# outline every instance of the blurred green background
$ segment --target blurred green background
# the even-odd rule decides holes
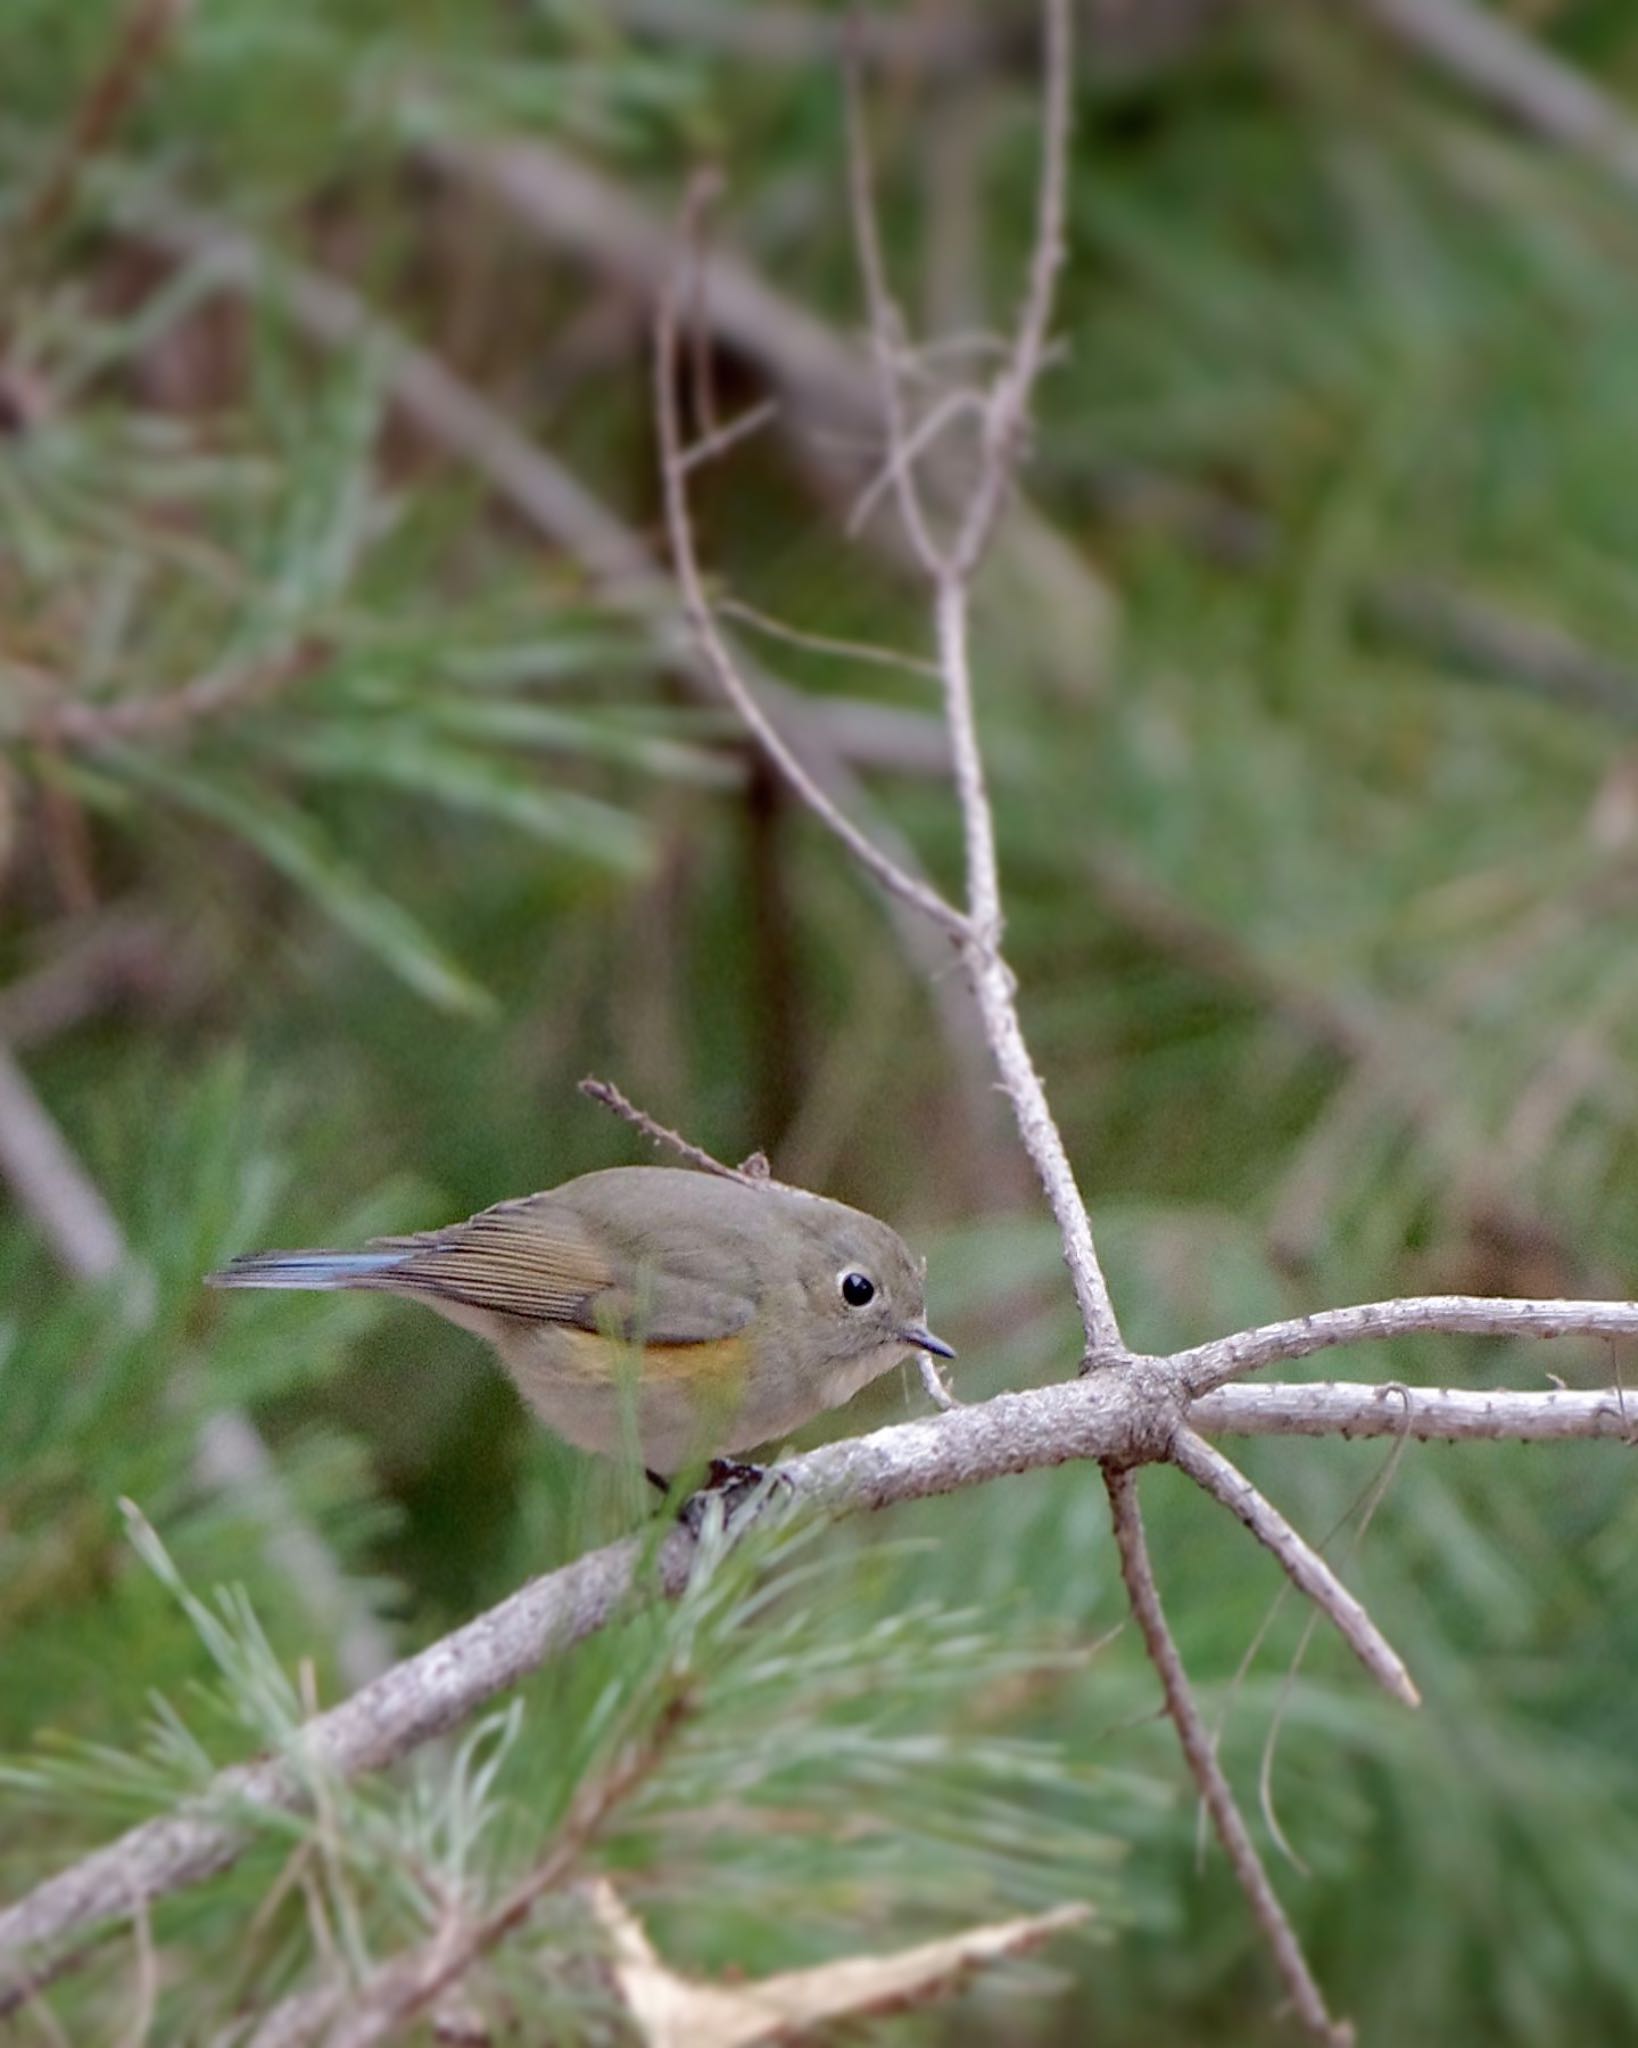
[[[649,366],[655,254],[697,163],[724,172],[714,234],[774,295],[696,347],[724,418],[772,392],[780,418],[699,478],[700,545],[721,592],[801,630],[926,655],[930,621],[883,520],[844,530],[878,449],[844,386],[860,362],[834,26],[822,10],[518,0],[198,0],[145,58],[130,32],[166,9],[12,0],[0,12],[0,1033],[105,1195],[140,1267],[99,1288],[73,1280],[14,1201],[0,1209],[0,1747],[0,1881],[8,1896],[300,1711],[276,1673],[338,1697],[347,1642],[267,1547],[263,1493],[202,1483],[194,1450],[206,1417],[236,1406],[398,1650],[416,1646],[632,1518],[632,1489],[531,1429],[474,1342],[430,1319],[354,1299],[207,1297],[198,1277],[234,1250],[423,1226],[646,1150],[574,1089],[592,1068],[700,1141],[888,1215],[931,1257],[930,1310],[969,1397],[1064,1376],[1079,1353],[1053,1237],[967,1034],[959,999],[696,687],[649,593],[596,571],[427,418],[426,378],[562,468],[641,549],[660,540]],[[1069,263],[1026,490],[981,591],[976,655],[1023,1016],[1085,1188],[1130,1341],[1159,1349],[1334,1302],[1417,1291],[1632,1293],[1638,1108],[1638,202],[1529,138],[1344,8],[1173,3],[1081,10]],[[492,1897],[680,1657],[704,1688],[686,1736],[602,1858],[680,1968],[756,1974],[1078,1896],[1097,1904],[1091,1932],[883,2035],[928,2040],[1257,2044],[1282,2035],[1260,1942],[1197,1818],[1122,1603],[1095,1473],[1030,1476],[819,1537],[774,1567],[774,1608],[735,1579],[688,1624],[633,1625],[527,1687],[461,1881]],[[1171,1473],[1144,1484],[1163,1592],[1267,1855],[1327,1991],[1368,2041],[1617,2041],[1638,2027],[1638,1607],[1629,1596],[1638,1503],[1617,1450],[1411,1449],[1349,1569],[1421,1682],[1422,1715],[1385,1706],[1323,1632],[1287,1683],[1303,1618],[1287,1605],[1234,1682],[1278,1587],[1270,1562]],[[930,404],[1009,316],[1027,249],[1038,139],[1031,9],[887,14],[870,80],[888,254],[913,329],[959,340],[918,360]],[[960,854],[927,677],[745,629],[876,827],[892,825],[953,886]],[[155,2041],[204,2041],[338,1964],[273,1835],[235,1876],[161,1912]],[[349,1967],[424,1932],[425,1898],[403,1883],[423,1811],[454,1812],[474,1759],[443,1755],[418,1783],[363,1790],[328,1910]],[[618,2023],[555,1962],[585,1940],[547,1918],[484,1983],[520,2039],[600,2039]],[[1605,1380],[1619,1356],[1459,1341],[1351,1353],[1337,1371],[1458,1384]],[[1384,1467],[1382,1446],[1250,1445],[1247,1467],[1316,1539],[1338,1527]],[[1498,6],[1616,97],[1638,97],[1638,23],[1618,0]],[[69,2039],[124,2040],[133,1962],[117,1942],[54,1996]],[[194,1594],[241,1585],[226,1650],[131,1547],[119,1498],[138,1502]],[[819,322],[823,375],[782,368],[768,306]],[[832,1424],[856,1431],[926,1405],[895,1379]],[[523,144],[545,223],[495,175],[498,142]]]

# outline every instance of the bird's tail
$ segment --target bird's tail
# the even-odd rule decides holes
[[[224,1268],[206,1276],[205,1284],[219,1288],[256,1288],[324,1290],[377,1286],[404,1258],[403,1250],[346,1252],[323,1250],[249,1252],[236,1257]]]

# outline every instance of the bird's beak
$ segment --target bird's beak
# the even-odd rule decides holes
[[[921,1325],[912,1324],[901,1327],[897,1334],[901,1340],[940,1358],[954,1359],[957,1355],[954,1349]]]

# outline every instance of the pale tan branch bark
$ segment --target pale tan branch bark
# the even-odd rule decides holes
[[[975,721],[967,635],[968,613],[966,585],[944,578],[938,586],[936,626],[956,781],[967,852],[968,912],[973,935],[964,949],[964,959],[992,1052],[1027,1149],[1055,1215],[1091,1358],[1118,1358],[1124,1351],[1119,1325],[1095,1247],[1086,1207],[1018,1018],[1014,979],[999,951],[1002,911],[993,823]]]
[[[1191,1403],[1189,1413],[1195,1427],[1214,1434],[1337,1436],[1344,1438],[1408,1437],[1420,1441],[1541,1443],[1598,1440],[1638,1445],[1638,1391],[1630,1397],[1620,1386],[1533,1392],[1325,1381],[1261,1386],[1225,1385]]]
[[[97,1929],[128,1916],[135,1898],[154,1900],[216,1874],[234,1862],[254,1834],[256,1809],[299,1809],[316,1765],[345,1778],[384,1768],[467,1720],[494,1696],[609,1623],[632,1593],[641,1543],[632,1537],[522,1586],[508,1599],[392,1669],[307,1725],[301,1738],[309,1769],[275,1758],[223,1772],[209,1792],[169,1815],[144,1823],[0,1911],[0,2017],[70,1962]],[[1224,1386],[1187,1408],[1167,1361],[1136,1358],[1128,1365],[842,1440],[781,1464],[788,1499],[838,1517],[955,1492],[1014,1474],[1079,1461],[1126,1463],[1165,1458],[1184,1413],[1192,1426],[1215,1433],[1404,1435],[1426,1440],[1632,1440],[1620,1392],[1470,1393],[1429,1387],[1320,1385],[1289,1387]],[[679,1526],[660,1547],[645,1595],[674,1598],[683,1588],[694,1553],[693,1538]]]
[[[1270,1364],[1300,1359],[1337,1346],[1424,1333],[1551,1338],[1577,1336],[1612,1338],[1638,1336],[1638,1303],[1617,1301],[1556,1301],[1453,1295],[1402,1298],[1318,1311],[1312,1315],[1242,1331],[1181,1352],[1173,1359],[1190,1392],[1197,1395]]]
[[[1257,1855],[1198,1708],[1162,1608],[1149,1557],[1133,1470],[1105,1467],[1105,1479],[1124,1584],[1147,1651],[1161,1681],[1166,1708],[1235,1876],[1266,1938],[1297,2017],[1311,2037],[1334,2048],[1353,2048],[1353,2028],[1332,2019],[1293,1929]]]
[[[899,382],[903,327],[886,278],[857,84],[849,95],[851,188],[856,238],[888,432],[888,462],[906,527],[933,592],[937,655],[966,855],[966,917],[961,936],[963,958],[996,1065],[1059,1229],[1092,1360],[1123,1356],[1121,1333],[1075,1176],[1017,1017],[1014,980],[1000,953],[1003,918],[994,822],[976,724],[969,647],[970,592],[1012,474],[1050,323],[1056,279],[1062,261],[1072,65],[1068,0],[1047,0],[1044,62],[1046,108],[1037,228],[1026,292],[1005,361],[983,400],[983,459],[951,550],[942,550],[932,536],[916,482],[916,452]]]
[[[1328,1564],[1230,1460],[1186,1425],[1174,1432],[1169,1458],[1194,1482],[1233,1513],[1276,1558],[1295,1587],[1329,1618],[1366,1670],[1390,1696],[1409,1708],[1420,1705],[1420,1695],[1402,1660],[1355,1595],[1351,1593]]]

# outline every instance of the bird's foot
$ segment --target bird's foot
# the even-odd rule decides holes
[[[731,1524],[763,1494],[768,1476],[766,1468],[742,1461],[718,1458],[710,1461],[704,1484],[682,1504],[677,1517],[697,1540],[701,1535],[711,1502],[720,1502],[724,1526]],[[790,1482],[776,1475],[775,1488],[788,1488]]]

